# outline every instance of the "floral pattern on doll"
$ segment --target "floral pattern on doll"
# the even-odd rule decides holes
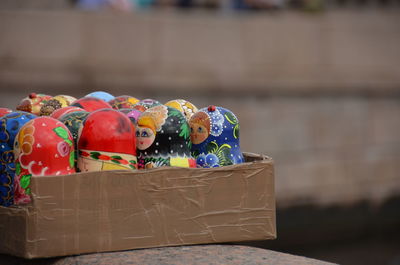
[[[182,112],[188,121],[190,119],[192,115],[198,111],[197,107],[188,101],[181,99],[177,99],[175,100],[171,100],[164,104],[167,106],[169,106],[174,108]]]
[[[198,167],[211,167],[231,165],[243,162],[243,156],[240,151],[239,142],[239,124],[238,120],[234,114],[228,110],[220,107],[210,106],[207,108],[202,109],[193,115],[189,122],[191,127],[191,139],[193,143],[192,150],[192,154],[197,160]]]
[[[206,154],[204,153],[199,154],[196,152],[194,152],[194,156],[198,158],[196,159],[197,165],[197,167],[211,168],[212,167],[219,167],[220,165],[224,165],[224,166],[233,164],[231,152],[232,147],[228,144],[217,145],[216,141],[213,141],[208,143],[206,148],[207,152]]]
[[[184,115],[177,109],[163,105],[159,105],[149,109],[141,114],[138,119],[138,126],[136,130],[138,157],[138,168],[143,169],[165,166],[195,167],[195,161],[192,157],[190,151],[191,144],[190,137],[190,129],[187,121]]]
[[[223,130],[224,117],[223,116],[219,111],[217,108],[216,110],[210,113],[209,115],[211,119],[211,125],[212,123],[210,134],[214,136],[218,136],[222,134]]]
[[[15,204],[22,204],[30,202],[30,184],[32,176],[57,175],[75,173],[74,166],[74,150],[72,137],[67,128],[61,122],[49,117],[38,117],[25,124],[20,130],[16,137],[14,146],[16,161],[16,174],[14,180],[14,200]]]

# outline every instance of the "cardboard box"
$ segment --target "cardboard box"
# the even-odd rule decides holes
[[[142,171],[108,171],[81,173],[70,175],[33,177],[31,181],[33,201],[29,206],[0,207],[0,252],[27,258],[51,257],[87,253],[165,246],[272,239],[276,238],[274,184],[273,161],[269,157],[246,153],[245,158],[247,162],[242,164],[212,169],[168,168],[159,168]]]

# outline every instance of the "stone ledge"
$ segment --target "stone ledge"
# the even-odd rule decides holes
[[[59,265],[80,264],[112,265],[113,264],[125,265],[140,264],[175,264],[173,265],[186,264],[200,265],[207,264],[245,264],[249,265],[256,264],[275,264],[296,265],[301,264],[318,265],[333,264],[330,263],[308,258],[257,248],[244,246],[218,245],[202,245],[198,246],[169,247],[106,253],[101,253],[49,259],[25,260],[5,255],[0,255],[0,262],[5,262],[8,264],[19,264],[23,265],[34,264]]]

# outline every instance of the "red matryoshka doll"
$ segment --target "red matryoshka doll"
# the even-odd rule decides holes
[[[128,108],[132,109],[135,104],[139,102],[139,98],[138,100],[137,98],[125,95],[121,96],[116,97],[108,102],[112,107],[112,108],[117,109]]]
[[[76,98],[70,96],[64,95],[59,95],[52,98],[44,103],[40,110],[40,115],[43,116],[49,116],[56,110],[65,107],[69,106],[72,102],[76,100]]]
[[[188,101],[181,99],[175,99],[177,100],[172,100],[165,103],[165,105],[177,109],[182,112],[188,121],[194,113],[198,111],[197,107]]]
[[[136,146],[135,127],[126,115],[114,109],[102,109],[90,113],[83,122],[79,130],[78,143],[78,167],[80,171],[96,171],[107,170],[130,169],[137,169]]]
[[[58,119],[62,116],[69,113],[80,111],[85,111],[85,110],[79,107],[72,106],[68,106],[56,110],[49,116],[56,119]]]
[[[11,113],[13,111],[11,109],[5,108],[0,108],[0,118],[6,115],[7,114]]]
[[[221,107],[209,106],[208,108],[204,108],[195,113],[191,118],[189,122],[191,129],[192,153],[194,157],[196,157],[197,166],[206,168],[223,166],[241,163],[243,162],[243,156],[240,150],[239,139],[239,122],[235,115],[229,110]]]
[[[119,111],[125,114],[131,121],[135,126],[137,125],[137,121],[139,116],[144,112],[136,109],[129,109],[125,108],[123,109],[119,109]]]
[[[191,145],[190,136],[190,129],[185,117],[181,112],[174,108],[168,107],[163,105],[159,105],[149,109],[140,115],[138,121],[138,125],[136,130],[137,146],[139,157],[138,162],[140,170],[141,169],[165,166],[192,167],[196,167],[195,160],[192,158],[190,150]]]
[[[15,163],[16,169],[14,181],[14,203],[19,204],[30,203],[30,182],[32,176],[57,175],[65,175],[75,173],[74,162],[74,148],[72,135],[63,123],[51,117],[42,116],[31,120],[21,127],[17,135],[14,143]]]
[[[91,112],[100,109],[112,109],[111,105],[108,103],[98,98],[92,97],[84,97],[75,101],[70,105],[73,106],[79,107],[89,112]]]
[[[42,94],[31,93],[29,96],[21,100],[20,104],[15,108],[18,110],[32,113],[36,115],[40,115],[40,112],[41,108],[46,102],[52,98],[52,97],[48,95]]]

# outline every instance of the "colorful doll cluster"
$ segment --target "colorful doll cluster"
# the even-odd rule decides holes
[[[32,93],[21,101],[16,112],[6,108],[0,108],[0,205],[25,204],[31,201],[31,176],[66,175],[78,172],[109,170],[126,170],[147,169],[165,166],[190,167],[202,167],[207,168],[231,165],[244,162],[239,143],[239,123],[237,117],[230,111],[221,107],[211,106],[199,110],[191,103],[182,99],[171,100],[164,104],[152,99],[140,100],[131,96],[114,96],[106,92],[97,91],[78,99],[70,96],[60,95],[53,97],[48,95]]]
[[[48,95],[42,94],[30,93],[26,98],[22,99],[20,103],[16,108],[17,110],[29,112],[36,115],[44,116],[48,116],[52,114],[56,110],[70,105],[77,99],[67,95],[60,95],[53,97]]]

